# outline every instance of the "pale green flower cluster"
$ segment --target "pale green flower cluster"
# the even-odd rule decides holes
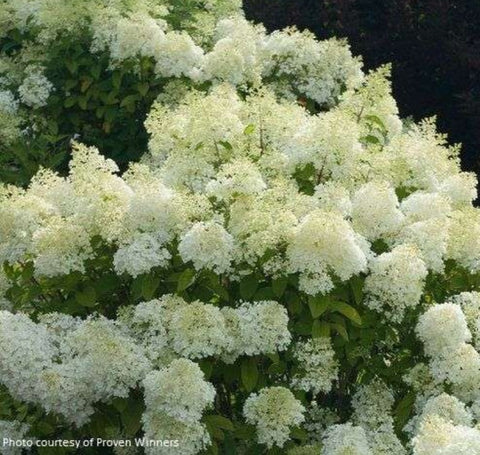
[[[289,433],[292,427],[297,426],[303,422],[304,418],[303,414],[305,409],[289,390],[283,387],[272,387],[263,389],[257,394],[251,394],[245,402],[243,411],[247,422],[254,424],[257,430],[257,435],[259,442],[270,447],[274,446],[282,447],[289,438]]]

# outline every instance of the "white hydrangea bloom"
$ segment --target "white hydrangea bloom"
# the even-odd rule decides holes
[[[400,244],[406,243],[407,244],[415,245],[418,249],[424,262],[428,269],[438,273],[443,273],[444,269],[444,261],[446,257],[449,237],[449,219],[433,218],[428,220],[415,222],[411,224],[406,225],[396,237],[395,243]]]
[[[291,335],[288,329],[288,315],[285,307],[274,301],[262,301],[253,303],[244,303],[235,310],[239,318],[240,336],[240,343],[242,347],[242,352],[250,356],[252,355],[274,353],[286,349],[290,343],[291,339]]]
[[[129,244],[121,245],[114,254],[113,261],[115,270],[118,274],[127,273],[133,277],[149,272],[153,267],[162,267],[166,266],[171,258],[171,255],[167,249],[163,247],[163,243],[153,235],[146,233],[138,233]]]
[[[352,406],[354,410],[352,417],[353,421],[358,425],[362,427],[366,430],[375,430],[385,423],[392,423],[391,413],[394,402],[394,397],[392,393],[382,381],[378,380],[374,380],[367,385],[360,386],[352,398]]]
[[[420,316],[419,321],[416,327],[416,332],[424,344],[425,352],[431,357],[450,351],[463,343],[470,341],[471,334],[468,328],[465,316],[460,306],[453,303],[445,303],[443,304],[437,304],[429,308],[424,314]]]
[[[18,89],[19,97],[21,102],[32,108],[39,108],[45,106],[50,95],[53,90],[53,85],[43,74],[44,69],[40,67],[30,66],[25,71],[27,75]]]
[[[327,273],[332,272],[342,280],[346,280],[366,269],[367,259],[361,243],[349,223],[345,220],[338,213],[316,210],[307,215],[294,230],[291,241],[287,248],[287,257],[290,263],[291,272],[299,272],[303,275],[315,277],[309,283],[309,287],[300,287],[305,292],[313,295],[319,292],[324,293],[329,291],[333,286],[332,278]]]
[[[348,190],[334,182],[330,181],[323,184],[320,184],[315,187],[315,192],[314,196],[318,199],[320,209],[327,211],[338,211],[342,216],[347,217],[351,215],[352,209],[352,204]]]
[[[470,203],[477,198],[477,179],[474,173],[461,172],[447,177],[439,186],[439,192],[449,198],[449,199],[454,207],[458,207]]]
[[[299,92],[321,104],[332,104],[340,94],[342,84],[349,88],[357,87],[363,79],[360,60],[352,58],[349,48],[343,43],[334,39],[318,42],[310,32],[300,32],[294,29],[288,29],[284,31],[276,31],[267,37],[263,50],[265,62],[263,71],[264,77],[280,80],[286,80],[285,84],[279,84],[278,89],[285,97]]]
[[[247,422],[255,425],[257,430],[257,437],[259,442],[266,445],[270,448],[275,445],[282,448],[289,437],[290,428],[298,425],[303,422],[304,418],[303,414],[305,409],[289,390],[283,387],[271,387],[264,388],[257,394],[251,394],[245,402],[243,410]]]
[[[473,341],[476,348],[480,349],[480,292],[463,292],[448,299],[453,303],[461,305],[463,313],[464,314],[469,328],[472,334]]]
[[[144,448],[147,455],[171,455],[173,451],[179,455],[196,455],[204,450],[211,445],[211,438],[204,424],[199,422],[191,423],[187,423],[180,421],[160,412],[154,408],[151,408],[147,401],[145,411],[142,418],[145,438],[153,440],[179,440],[179,446],[174,448],[166,445],[162,446],[156,446],[152,445]]]
[[[13,314],[3,311],[0,315],[0,344],[1,348],[0,363],[1,381],[13,396],[20,400],[40,405],[48,412],[55,412],[62,415],[69,421],[79,426],[87,422],[94,411],[93,404],[99,401],[106,401],[114,397],[127,397],[131,387],[135,387],[139,380],[143,378],[149,366],[140,348],[135,345],[133,341],[118,330],[114,323],[104,318],[88,319],[78,324],[69,320],[54,318],[57,322],[53,325],[34,324],[27,316],[20,314]]]
[[[248,22],[240,16],[221,20],[217,23],[215,33],[215,43],[211,52],[206,54],[200,71],[202,80],[221,81],[228,82],[237,86],[244,86],[249,83],[256,84],[261,80],[261,69],[262,61],[259,54],[259,49],[262,45],[264,40],[264,29],[260,26],[255,26]]]
[[[241,159],[227,163],[221,167],[215,179],[209,182],[206,186],[206,193],[215,197],[220,200],[228,200],[233,197],[241,195],[257,194],[266,189],[266,184],[258,167],[250,161],[245,159]]]
[[[34,260],[35,274],[38,276],[53,276],[66,275],[71,272],[76,271],[84,272],[84,262],[93,256],[93,252],[90,242],[90,237],[82,225],[75,218],[69,219],[65,219],[52,217],[47,225],[35,231],[32,237],[32,253],[35,255]]]
[[[403,216],[399,208],[399,203],[394,190],[387,182],[369,182],[359,188],[352,197],[352,220],[354,229],[370,240],[374,240],[387,237],[398,231],[403,221]]]
[[[455,425],[447,421],[436,415],[432,415],[425,419],[421,426],[419,433],[413,440],[413,451],[414,455],[471,455],[480,453],[480,431],[463,425]]]
[[[477,272],[480,268],[480,213],[472,207],[468,207],[464,209],[455,211],[451,214],[449,234],[449,240],[447,250],[447,257],[454,260],[464,267],[472,273]]]
[[[335,355],[329,338],[321,337],[302,342],[297,343],[294,350],[294,357],[297,360],[302,371],[293,377],[291,383],[292,387],[307,391],[312,391],[315,395],[321,392],[328,393],[332,387],[332,382],[338,378],[338,363],[334,357]]]
[[[427,275],[427,270],[424,262],[420,257],[417,249],[409,245],[399,245],[389,252],[379,255],[370,262],[370,272],[365,281],[365,291],[368,296],[366,302],[369,307],[384,314],[388,318],[394,321],[401,321],[406,309],[418,305],[423,291],[424,281]]]
[[[178,246],[178,250],[184,262],[192,261],[196,271],[204,268],[212,270],[219,274],[229,271],[233,253],[234,243],[233,238],[220,223],[212,222],[199,222],[194,224],[189,231],[183,235]]]
[[[142,302],[134,307],[130,306],[120,308],[118,314],[117,322],[124,325],[131,334],[133,338],[141,343],[146,355],[153,364],[157,366],[164,358],[168,343],[168,338],[165,324],[168,320],[165,309],[160,300],[152,300],[147,302]],[[186,302],[181,303],[186,305]]]
[[[397,436],[391,423],[384,424],[374,430],[371,430],[366,432],[372,455],[407,455],[407,451],[403,446],[401,442]]]
[[[145,392],[145,402],[158,412],[164,413],[173,418],[185,423],[195,423],[201,419],[203,411],[212,405],[215,397],[215,390],[213,386],[204,380],[204,375],[199,366],[191,361],[186,359],[178,359],[173,361],[169,366],[158,371],[150,372],[143,381]]]
[[[171,31],[165,34],[165,39],[159,41],[156,45],[154,58],[156,62],[155,70],[158,75],[162,77],[178,77],[182,76],[195,77],[197,67],[200,65],[203,57],[203,50],[195,44],[191,37],[187,33]]]
[[[196,301],[188,305],[182,306],[175,311],[172,316],[169,327],[172,346],[177,353],[182,356],[193,359],[206,357],[216,355],[220,355],[225,348],[231,342],[226,330],[225,320],[219,309],[213,305]]]
[[[2,442],[0,446],[0,452],[4,455],[19,455],[23,452],[22,448],[13,446],[11,447],[4,443],[4,439],[16,441],[27,439],[25,436],[29,429],[29,425],[15,420],[10,421],[4,420],[0,420],[0,439]]]
[[[345,424],[339,424],[329,427],[324,434],[323,443],[323,450],[322,454],[327,455],[342,455],[347,453],[354,455],[373,455],[365,432],[363,428],[357,426],[353,426],[350,422]]]
[[[412,222],[425,221],[433,218],[437,218],[443,220],[448,216],[451,211],[451,206],[448,198],[439,193],[430,193],[418,191],[410,195],[401,202],[401,209],[407,218],[407,222],[414,223]]]
[[[425,404],[420,417],[420,421],[432,415],[436,415],[448,422],[454,425],[472,426],[473,418],[471,413],[462,402],[455,397],[442,392],[439,396],[431,397]]]

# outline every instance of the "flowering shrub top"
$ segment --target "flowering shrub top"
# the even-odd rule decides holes
[[[38,30],[39,47],[80,26],[92,27],[94,52],[106,52],[113,67],[129,59],[140,65],[144,56],[153,59],[154,71],[167,80],[144,125],[149,135],[148,154],[122,174],[113,160],[104,158],[97,149],[76,142],[67,177],[42,168],[25,189],[4,184],[0,196],[0,259],[1,263],[0,366],[2,433],[47,437],[132,437],[143,432],[148,439],[179,439],[179,447],[148,447],[146,453],[276,454],[435,455],[480,454],[480,292],[480,214],[471,204],[476,195],[474,176],[460,171],[457,147],[449,147],[430,119],[416,125],[400,121],[390,90],[388,66],[364,76],[345,45],[336,41],[318,43],[308,34],[292,30],[269,35],[237,16],[221,19],[209,36],[204,21],[216,18],[202,15],[178,24],[164,7],[138,2],[92,11],[87,2],[79,2],[75,25],[59,19],[72,11],[64,7],[56,17],[44,13],[57,2],[14,2],[2,20],[18,20],[26,14]],[[24,99],[44,92],[24,89]],[[29,83],[42,75],[32,69]],[[13,91],[3,97],[14,101]]]

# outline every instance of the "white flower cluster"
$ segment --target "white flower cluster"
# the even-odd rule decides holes
[[[373,455],[365,432],[362,427],[354,426],[351,423],[331,425],[324,434],[322,455],[341,455],[349,453],[356,455]]]
[[[417,414],[408,425],[408,429],[414,434],[413,445],[415,455],[438,454],[454,454],[480,453],[480,432],[475,424],[478,417],[475,412],[475,405],[480,397],[480,355],[470,343],[472,335],[469,329],[469,324],[476,328],[478,298],[476,294],[466,292],[452,297],[449,302],[432,306],[420,317],[416,330],[419,337],[424,343],[425,352],[430,359],[429,367],[430,373],[437,386],[430,391],[430,397],[417,403]],[[452,394],[441,392],[441,388],[448,388]],[[470,315],[467,324],[467,319],[462,308]],[[464,403],[473,403],[471,410]]]
[[[303,422],[304,418],[303,414],[305,410],[301,403],[295,398],[291,391],[283,387],[270,387],[262,389],[258,394],[251,394],[245,402],[244,407],[244,414],[247,422],[255,425],[257,430],[257,437],[259,442],[266,445],[270,448],[274,446],[283,447],[285,443],[289,438],[290,429],[296,426]]]
[[[46,318],[43,322],[36,324],[25,315],[1,311],[0,316],[0,380],[13,396],[20,400],[40,405],[48,412],[53,411],[63,415],[69,421],[79,426],[86,422],[94,411],[93,406],[95,402],[106,401],[114,397],[127,397],[130,388],[135,387],[145,374],[149,366],[141,349],[137,347],[134,341],[122,334],[112,321],[102,318],[90,319],[80,321],[68,316]]]
[[[0,420],[0,439],[2,442],[0,446],[0,452],[3,455],[21,455],[22,451],[21,447],[10,446],[3,443],[4,439],[11,440],[20,440],[25,439],[25,436],[29,429],[29,425],[22,423],[18,421],[14,421]]]
[[[215,390],[213,386],[204,380],[204,375],[198,365],[187,359],[176,359],[171,362],[169,366],[149,373],[144,380],[146,410],[143,415],[143,421],[146,439],[175,439],[179,441],[179,447],[176,452],[183,455],[194,455],[210,444],[210,437],[205,427],[200,421],[203,411],[212,405],[215,395]],[[169,447],[152,447],[147,453],[163,454],[173,449]]]
[[[369,445],[373,455],[406,455],[406,451],[396,434],[394,428],[394,422],[392,417],[392,413],[394,402],[394,397],[392,393],[381,380],[375,379],[367,385],[360,386],[352,398],[352,406],[354,410],[352,417],[353,422],[360,427],[364,429]]]
[[[220,357],[227,362],[233,362],[240,355],[272,354],[287,349],[291,340],[286,309],[275,301],[263,301],[252,303],[243,303],[236,308],[229,307],[219,308],[211,304],[206,304],[199,301],[188,303],[181,298],[173,295],[165,295],[161,299],[143,303],[123,311],[119,316],[121,322],[135,338],[140,341],[152,362],[161,364],[169,355],[169,350],[179,356],[191,359],[198,359],[211,356]]]
[[[30,66],[26,68],[26,73],[27,75],[18,89],[19,97],[22,103],[33,108],[39,108],[46,105],[51,92],[53,91],[53,85],[46,77],[43,73],[44,69],[42,68]]]
[[[424,262],[419,255],[417,248],[406,244],[397,246],[390,251],[375,257],[370,264],[370,272],[365,281],[365,291],[368,296],[366,304],[373,309],[383,312],[389,318],[397,322],[401,320],[406,310],[419,304],[423,291],[424,282],[428,272]]]
[[[296,374],[292,379],[291,384],[293,388],[299,389],[307,391],[312,391],[315,395],[321,392],[326,393],[330,391],[332,387],[332,382],[338,379],[338,363],[335,358],[335,353],[331,345],[330,339],[325,337],[321,337],[302,342],[297,343],[294,349],[294,357],[298,362],[302,372]]]

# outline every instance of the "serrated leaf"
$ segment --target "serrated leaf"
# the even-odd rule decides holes
[[[182,292],[185,290],[194,283],[195,279],[195,270],[190,268],[183,270],[178,279],[177,288],[177,292]]]
[[[314,297],[309,297],[308,302],[309,307],[313,318],[315,319],[322,315],[329,308],[330,302],[330,296],[316,296]]]
[[[255,387],[258,381],[258,373],[257,362],[255,358],[247,358],[242,361],[241,366],[241,375],[242,383],[248,392],[252,391]]]
[[[330,310],[338,312],[346,316],[350,320],[356,324],[360,325],[362,324],[362,320],[357,310],[350,305],[344,302],[337,301],[330,304]]]
[[[258,287],[258,281],[254,274],[244,276],[240,282],[239,289],[241,297],[245,300],[249,300],[255,293]]]

